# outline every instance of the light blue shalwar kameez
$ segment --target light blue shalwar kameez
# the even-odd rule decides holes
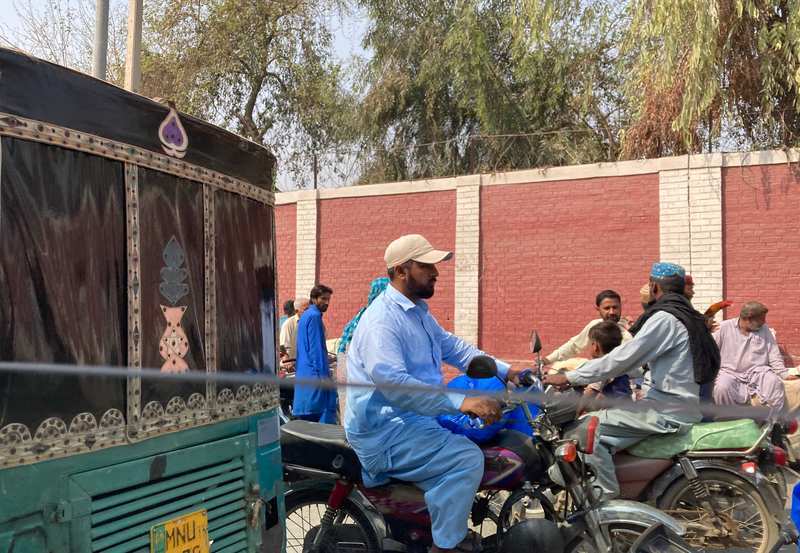
[[[440,426],[435,417],[441,414],[458,412],[465,395],[433,390],[429,393],[412,392],[379,387],[393,385],[416,386],[443,386],[442,360],[464,371],[471,359],[481,351],[441,328],[424,301],[412,302],[391,285],[367,308],[355,332],[348,354],[348,382],[377,385],[380,389],[348,388],[344,427],[349,441],[362,463],[365,486],[376,486],[386,483],[390,478],[412,482],[422,489],[432,520],[433,543],[442,548],[454,548],[467,536],[469,513],[483,474],[483,454],[473,442]],[[508,365],[497,362],[502,376],[507,375]]]

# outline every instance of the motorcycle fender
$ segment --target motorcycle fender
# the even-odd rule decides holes
[[[382,514],[378,512],[362,492],[355,487],[349,497],[353,502],[365,516],[369,522],[378,538],[378,542],[384,544],[390,538],[385,520]],[[385,547],[383,549],[389,549]]]
[[[724,471],[743,479],[753,485],[761,495],[771,512],[785,514],[784,506],[773,487],[763,474],[759,471],[752,475],[739,470],[739,464],[735,464],[707,459],[692,459],[692,463],[697,472],[710,469]],[[661,497],[672,484],[685,475],[677,462],[673,467],[656,479],[651,489],[648,499],[654,501]]]
[[[360,490],[354,488],[348,497],[352,502],[367,519],[378,539],[379,543],[384,543],[388,541],[389,535],[386,523],[381,513],[378,512]],[[315,488],[323,488],[328,494],[332,488],[332,483],[328,480],[307,480],[293,484],[287,492],[288,495],[294,492]]]
[[[672,517],[661,511],[644,503],[626,500],[610,500],[602,502],[597,509],[601,524],[616,523],[629,523],[640,524],[644,522],[650,526],[659,524],[681,536],[685,535],[686,531],[685,527]]]

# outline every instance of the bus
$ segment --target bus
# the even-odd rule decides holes
[[[275,159],[266,148],[178,111],[169,103],[152,100],[75,71],[8,49],[0,49],[0,553],[85,552],[229,553],[261,551],[264,531],[279,524],[282,512],[277,389],[265,375],[275,375],[278,362],[273,177]],[[170,379],[152,379],[137,368],[151,368]],[[76,374],[64,374],[46,367],[72,367]],[[239,375],[239,382],[226,382],[224,376]]]

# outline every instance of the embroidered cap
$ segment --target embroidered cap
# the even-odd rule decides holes
[[[674,276],[685,278],[685,271],[683,267],[673,263],[657,262],[653,264],[650,275],[651,278],[658,279]]]
[[[422,236],[417,234],[411,234],[402,236],[390,243],[385,252],[384,258],[388,269],[392,268],[411,260],[421,263],[434,264],[450,259],[452,256],[452,252],[434,249],[430,242]]]

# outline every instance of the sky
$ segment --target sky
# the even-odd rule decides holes
[[[334,36],[334,52],[337,58],[343,62],[347,62],[355,55],[361,55],[365,53],[361,46],[361,41],[365,33],[367,21],[363,14],[356,13],[349,17],[329,16],[328,20]],[[0,22],[13,29],[19,24],[14,7],[14,0],[0,0]],[[31,0],[34,5],[45,5],[47,0]]]
[[[334,55],[344,66],[348,66],[355,57],[364,57],[368,54],[361,48],[361,43],[365,34],[368,20],[363,13],[356,11],[345,16],[337,13],[323,14],[332,33]],[[0,29],[3,35],[13,40],[14,30],[20,23],[14,7],[15,0],[0,0]],[[279,170],[277,177],[277,186],[281,189],[294,189],[300,186],[307,186],[305,182],[298,184],[298,177]],[[332,173],[328,176],[325,171],[326,167],[321,168],[321,181],[340,185],[341,178]],[[30,1],[35,9],[41,9],[47,5],[48,0],[16,0],[17,4]],[[79,0],[67,0],[76,4]],[[311,180],[311,176],[299,180]],[[121,0],[111,0],[113,4]]]

